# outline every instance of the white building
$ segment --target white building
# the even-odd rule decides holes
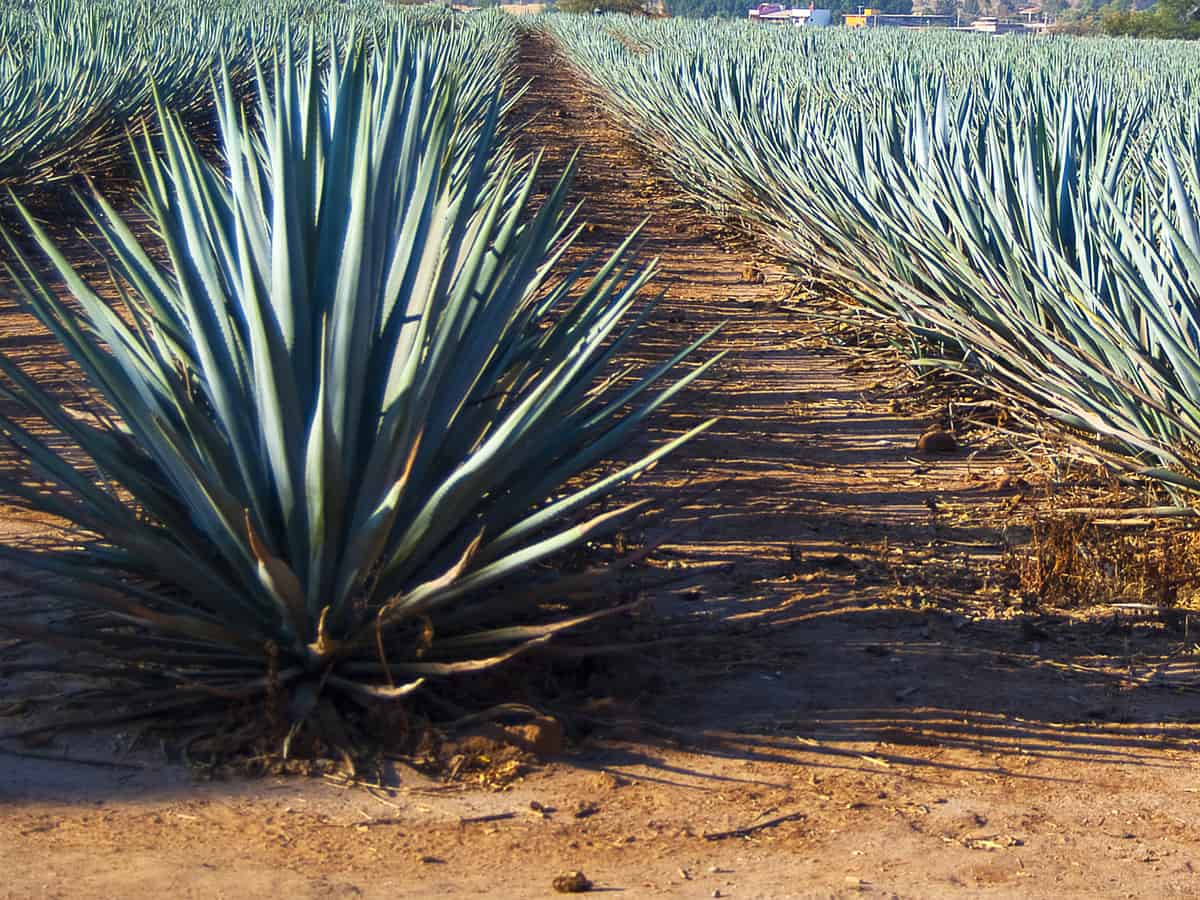
[[[804,26],[828,26],[832,24],[832,15],[829,9],[817,9],[813,6],[792,9],[775,3],[760,3],[757,7],[750,9],[748,13],[749,20],[766,24]]]

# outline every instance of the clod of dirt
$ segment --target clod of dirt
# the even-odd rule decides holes
[[[558,720],[551,717],[539,717],[526,724],[510,727],[506,730],[515,737],[526,748],[540,758],[545,758],[561,755],[565,748],[565,736],[562,724]]]
[[[949,432],[939,428],[933,428],[921,435],[917,442],[917,451],[929,453],[951,453],[957,451],[960,445],[956,437]]]
[[[605,770],[600,772],[596,777],[596,783],[598,787],[608,790],[614,790],[625,786],[629,784],[629,780],[617,774]]]
[[[849,557],[842,553],[829,554],[811,553],[805,557],[806,561],[819,568],[846,571],[856,570],[859,566]]]
[[[591,891],[593,884],[581,871],[573,871],[556,877],[552,882],[552,886],[555,891],[561,893],[582,893]]]

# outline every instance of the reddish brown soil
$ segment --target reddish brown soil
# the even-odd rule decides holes
[[[1022,611],[1000,566],[1007,540],[1026,537],[1024,510],[1049,490],[1046,476],[997,444],[975,436],[956,454],[921,456],[916,439],[943,411],[925,411],[910,384],[838,347],[821,307],[781,268],[755,257],[724,225],[697,211],[612,128],[551,46],[530,40],[522,48],[523,74],[532,79],[522,141],[548,147],[551,170],[581,146],[577,193],[586,203],[589,247],[610,247],[648,214],[645,253],[661,257],[665,300],[639,351],[651,359],[722,320],[729,323],[711,347],[732,351],[719,372],[657,419],[651,441],[715,414],[722,423],[636,486],[661,501],[705,485],[712,489],[677,514],[680,533],[655,559],[685,579],[649,598],[663,630],[691,629],[695,639],[615,664],[597,683],[596,715],[623,721],[546,765],[509,773],[500,787],[435,782],[399,767],[381,791],[299,779],[200,783],[145,751],[126,755],[131,734],[63,741],[40,752],[104,762],[85,766],[6,757],[0,773],[0,897],[318,897],[551,896],[555,876],[580,869],[602,890],[629,896],[773,898],[850,896],[1159,897],[1198,894],[1196,675],[1187,634],[1161,625],[1044,616]]]

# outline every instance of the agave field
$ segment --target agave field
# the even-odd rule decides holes
[[[1055,418],[1100,458],[1188,492],[1200,487],[1200,166],[1196,153],[1200,88],[1195,45],[1107,40],[991,40],[951,33],[822,29],[766,30],[750,26],[623,19],[604,23],[558,16],[544,24],[597,86],[599,99],[667,164],[684,189],[770,243],[781,258],[825,275],[834,288],[874,314],[902,323],[915,364],[953,370],[1017,401],[1034,415]]]
[[[427,710],[464,712],[440,687],[455,676],[491,669],[618,608],[623,557],[573,573],[551,563],[567,550],[592,549],[643,507],[599,502],[713,424],[700,420],[639,456],[612,464],[651,416],[722,357],[700,351],[714,331],[686,340],[650,368],[626,362],[654,305],[646,296],[655,265],[635,258],[636,233],[621,235],[602,257],[579,261],[569,171],[551,174],[515,148],[516,48],[523,35],[551,41],[591,84],[599,104],[663,164],[687,195],[753,235],[796,270],[816,274],[858,312],[898,324],[913,367],[954,372],[1057,424],[1094,457],[1162,484],[1181,500],[1200,487],[1200,163],[1200,52],[1188,46],[1065,39],[994,41],[952,34],[791,29],[618,17],[549,16],[519,24],[499,13],[287,0],[39,0],[0,6],[0,179],[13,189],[5,258],[10,290],[58,342],[87,382],[85,410],[65,402],[10,355],[0,354],[4,383],[0,427],[23,461],[0,472],[4,492],[72,530],[66,550],[4,549],[17,572],[42,571],[75,611],[3,621],[7,632],[65,650],[75,672],[104,676],[142,712],[173,711],[212,723],[232,699],[275,709],[290,749],[299,734],[334,741],[353,712],[422,698]],[[80,188],[73,214],[110,275],[98,285],[17,198],[61,183]],[[148,226],[105,195],[106,178],[133,171]]]
[[[522,896],[628,887],[632,896],[936,896],[975,888],[1001,896],[1181,896],[1194,894],[1193,790],[1200,655],[1189,627],[1200,606],[1200,531],[1200,47],[1183,43],[769,26],[614,15],[530,15],[362,0],[0,0],[0,828],[9,894],[32,897],[67,870],[85,897],[155,896],[187,879],[232,896]],[[204,774],[318,772],[325,780],[180,790],[176,753]],[[963,406],[996,414],[964,425]],[[580,765],[537,766],[564,752]]]
[[[333,46],[374,42],[403,29],[419,28],[428,34],[448,31],[441,9],[402,9],[377,2],[342,3],[335,0],[240,0],[228,3],[215,0],[102,0],[93,3],[82,0],[7,0],[0,8],[0,123],[0,182],[16,187],[38,185],[104,172],[128,161],[128,132],[156,123],[156,102],[197,126],[197,139],[210,139],[202,122],[212,106],[212,83],[222,66],[239,89],[251,80],[256,65],[272,57],[289,33],[316,35],[322,60]],[[503,67],[505,32],[511,42],[511,26],[482,27],[480,51],[487,50],[495,59],[479,56],[467,65]],[[472,70],[482,90],[497,74]]]

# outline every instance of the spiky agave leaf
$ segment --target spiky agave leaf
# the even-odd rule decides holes
[[[565,175],[534,210],[537,164],[516,161],[498,145],[499,94],[486,105],[482,124],[465,122],[459,106],[470,69],[444,45],[403,33],[390,44],[352,49],[323,69],[311,44],[299,59],[288,44],[260,90],[259,129],[248,128],[227,79],[218,99],[227,174],[206,165],[176,119],[162,112],[162,152],[141,154],[147,204],[169,264],[163,267],[99,194],[88,205],[128,308],[122,316],[99,297],[28,214],[27,223],[79,306],[63,302],[30,262],[14,273],[29,306],[64,346],[117,418],[117,425],[70,414],[8,358],[0,356],[7,394],[90,455],[104,482],[56,443],[1,415],[0,426],[47,478],[40,486],[11,475],[0,480],[9,492],[94,536],[86,546],[66,554],[4,552],[60,577],[60,591],[103,612],[67,629],[7,622],[6,627],[70,649],[75,660],[102,661],[177,698],[255,694],[283,685],[301,716],[321,689],[360,699],[403,698],[424,678],[487,668],[590,618],[566,607],[547,615],[537,598],[556,595],[545,575],[526,595],[519,586],[539,561],[614,528],[638,503],[596,515],[588,507],[701,430],[707,422],[604,478],[580,485],[574,478],[625,442],[658,406],[715,362],[717,356],[649,395],[702,341],[635,381],[595,390],[602,372],[636,332],[627,317],[654,268],[631,262],[632,236],[591,274],[557,266],[571,224]]]

